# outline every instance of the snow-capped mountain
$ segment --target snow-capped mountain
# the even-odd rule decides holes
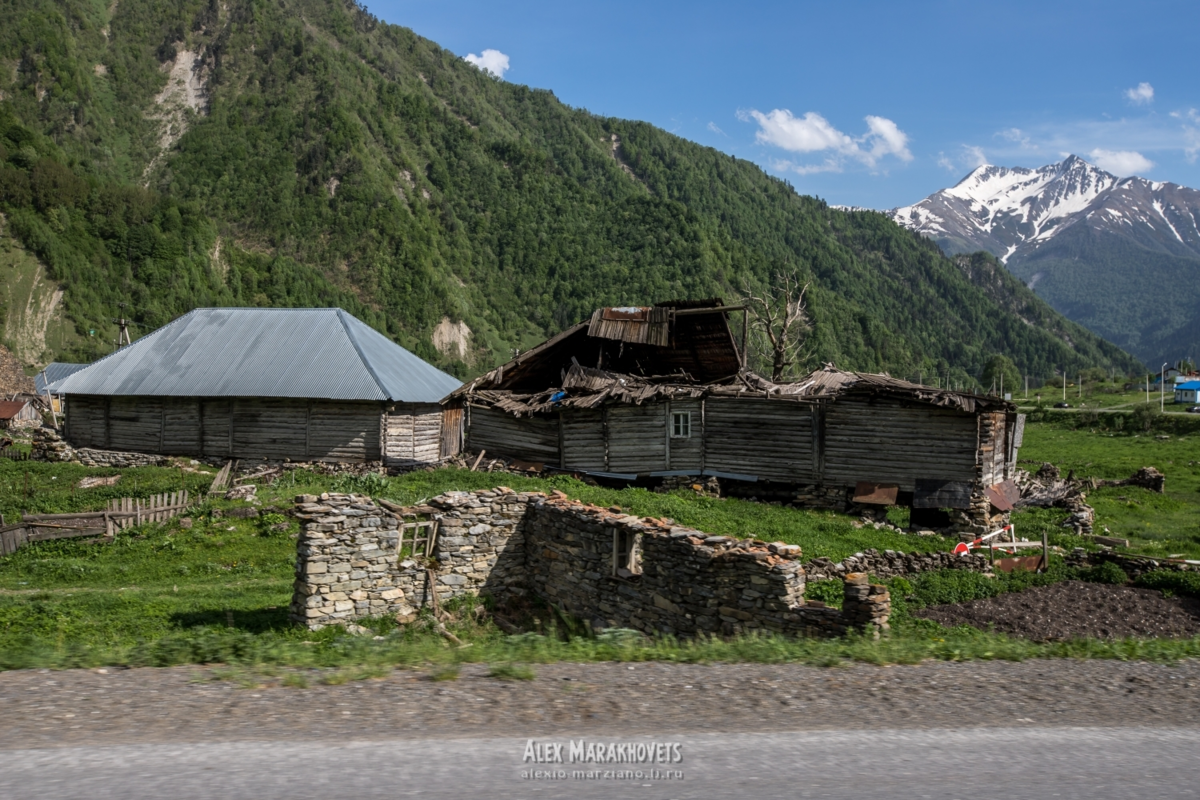
[[[1170,183],[1158,183],[1135,177],[1120,179],[1073,155],[1060,163],[1033,169],[981,165],[953,187],[939,191],[914,205],[893,210],[890,215],[900,224],[934,238],[948,252],[990,251],[1007,263],[1015,256],[1021,261],[1072,226],[1081,224],[1131,237],[1148,247],[1157,245],[1174,254],[1200,257],[1200,192]]]
[[[981,165],[953,187],[942,190],[913,205],[889,212],[896,222],[932,238],[949,254],[987,250],[1001,259],[1010,270],[1065,315],[1152,363],[1200,354],[1200,191],[1170,183],[1153,182],[1139,177],[1119,178],[1071,155],[1062,162],[1034,169]]]

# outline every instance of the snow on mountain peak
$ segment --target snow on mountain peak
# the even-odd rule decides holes
[[[1154,182],[1138,177],[1119,178],[1072,154],[1059,163],[1036,168],[980,165],[952,187],[940,191],[914,205],[893,210],[891,215],[896,222],[938,240],[942,246],[953,253],[987,249],[1007,263],[1012,257],[1023,258],[1080,221],[1087,222],[1096,230],[1118,230],[1144,241],[1156,240],[1170,249],[1184,248],[1200,256],[1200,192],[1173,184]]]

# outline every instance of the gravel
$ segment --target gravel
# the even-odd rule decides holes
[[[1193,598],[1166,598],[1157,590],[1075,581],[1068,581],[960,604],[934,606],[913,612],[915,616],[931,619],[948,626],[964,624],[1040,641],[1056,641],[1087,637],[1106,639],[1133,637],[1190,637],[1200,634],[1200,600]]]
[[[1063,659],[1020,662],[927,662],[917,666],[819,668],[795,665],[728,664],[604,663],[534,665],[535,679],[506,681],[488,677],[486,665],[465,665],[457,680],[435,681],[422,672],[396,671],[384,678],[330,686],[315,683],[325,672],[288,671],[269,678],[242,672],[237,683],[211,668],[15,671],[0,674],[0,706],[5,712],[5,725],[0,727],[0,749],[76,745],[258,740],[363,740],[393,738],[528,736],[577,733],[614,734],[1019,726],[1023,724],[1078,726],[1194,726],[1200,717],[1200,662],[1186,661],[1173,666],[1138,662]],[[311,688],[283,687],[283,677],[307,675]]]

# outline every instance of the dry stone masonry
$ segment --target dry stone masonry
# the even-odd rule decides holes
[[[350,493],[298,496],[295,513],[302,520],[291,618],[313,629],[388,614],[409,622],[422,606],[462,596],[485,594],[500,597],[530,592],[596,628],[627,627],[650,633],[689,636],[762,630],[791,635],[832,636],[859,629],[875,635],[887,628],[891,602],[886,587],[868,583],[868,572],[887,576],[946,567],[986,570],[986,558],[866,552],[836,564],[820,558],[803,565],[799,546],[711,535],[664,520],[643,518],[572,501],[562,494],[518,493],[502,487],[487,491],[446,493],[421,506],[404,508]],[[843,609],[804,599],[808,577],[844,579]],[[432,546],[412,547],[417,522],[436,522]]]

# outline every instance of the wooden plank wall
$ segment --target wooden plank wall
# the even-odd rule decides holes
[[[981,479],[984,487],[1005,480],[1010,474],[1008,467],[1008,458],[1011,445],[1009,438],[1012,432],[1007,423],[1005,412],[987,412],[979,415],[979,457],[982,469]]]
[[[517,417],[489,407],[479,406],[468,406],[468,430],[467,448],[472,451],[487,450],[497,455],[504,455],[524,460],[557,466],[559,462],[559,425],[557,417]]]
[[[898,484],[903,491],[913,491],[916,478],[974,481],[977,477],[976,416],[962,412],[921,405],[906,406],[899,401],[879,400],[873,403],[863,398],[839,398],[826,409],[824,429],[824,478],[826,484],[853,485],[857,480]]]
[[[690,420],[691,428],[690,437],[684,438],[669,438],[669,449],[666,470],[690,470],[698,474],[703,469],[704,443],[704,427],[703,422],[705,401],[698,399],[672,399],[663,411],[668,428],[667,435],[670,436],[671,417],[678,412],[690,412]]]
[[[201,401],[201,425],[202,453],[206,455],[232,457],[234,452],[231,430],[233,399],[207,399]]]
[[[402,466],[434,463],[438,461],[442,450],[442,431],[443,411],[439,404],[397,404],[388,411],[386,417],[386,437],[385,460],[389,465]]]
[[[382,403],[320,400],[313,400],[310,405],[309,415],[308,458],[315,460],[341,461],[381,460],[380,425]]]
[[[607,471],[607,464],[603,412],[599,409],[569,409],[562,413],[563,464],[565,468],[589,471]]]
[[[262,398],[210,399],[143,397],[96,397],[72,396],[67,424],[68,437],[75,446],[182,456],[204,455],[221,457],[345,461],[379,460],[381,403],[371,402]],[[439,443],[435,432],[429,446],[436,452]],[[435,415],[436,425],[440,428],[440,416]]]
[[[462,452],[463,432],[465,415],[462,406],[450,406],[442,409],[441,416],[440,448],[439,455],[440,460],[448,459]]]
[[[77,395],[71,397],[66,420],[66,429],[69,440],[79,447],[103,448],[107,439],[106,410],[107,398],[99,396]]]
[[[813,406],[792,401],[751,398],[708,398],[705,404],[704,469],[733,473],[754,475],[760,479],[784,482],[807,482],[816,480],[813,453]]]
[[[666,404],[629,405],[625,406],[614,405],[607,408],[608,472],[640,474],[667,469],[666,418]]]

